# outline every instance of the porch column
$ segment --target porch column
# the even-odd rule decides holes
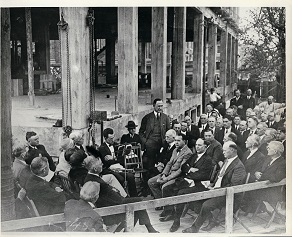
[[[193,57],[193,75],[192,86],[195,90],[195,93],[201,93],[203,80],[203,54],[204,46],[203,48],[204,40],[204,15],[202,14],[197,14],[199,15],[195,15],[194,22],[194,36]]]
[[[217,27],[215,24],[211,24],[208,29],[209,31],[208,53],[208,85],[209,89],[214,87],[215,74],[216,68],[216,56],[217,38]]]
[[[146,44],[145,42],[141,42],[140,60],[141,67],[140,69],[141,73],[147,73],[146,57]]]
[[[120,113],[138,113],[138,7],[119,7],[118,10],[118,77],[118,109]]]
[[[111,38],[112,39],[106,39],[106,83],[109,84],[115,84],[116,82],[114,78],[115,74],[115,39]]]
[[[63,125],[71,125],[73,129],[79,129],[86,128],[88,124],[87,120],[90,115],[90,65],[89,42],[90,44],[89,28],[86,23],[86,18],[88,11],[87,7],[64,7],[60,8],[60,13],[63,13],[64,19],[68,24],[67,29],[61,30],[61,42],[62,74],[63,117]],[[68,29],[68,39],[66,32]]]
[[[174,7],[174,26],[173,33],[172,56],[172,78],[171,99],[184,99],[185,95],[185,62],[186,40],[186,7]]]
[[[220,82],[222,83],[223,89],[223,102],[225,98],[225,93],[227,77],[227,52],[228,46],[227,48],[228,38],[228,32],[226,27],[226,31],[222,29],[221,33],[220,48]]]
[[[166,92],[167,60],[167,7],[153,7],[152,10],[152,49],[151,72],[151,96],[152,94],[151,100],[152,102],[155,98],[159,98],[164,101],[166,98]]]

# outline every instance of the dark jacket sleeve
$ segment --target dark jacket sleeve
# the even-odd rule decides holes
[[[56,169],[56,167],[51,156],[50,156],[43,145],[39,145],[42,151],[44,157],[47,157],[49,165],[50,170],[55,171]]]
[[[147,114],[146,116],[143,117],[141,123],[141,125],[139,131],[139,135],[141,139],[142,143],[142,148],[143,150],[146,142],[146,129],[148,118]]]
[[[201,181],[208,180],[210,179],[210,175],[212,168],[212,160],[210,159],[205,159],[203,164],[200,166],[198,171],[189,173],[186,177],[191,179],[195,181]]]

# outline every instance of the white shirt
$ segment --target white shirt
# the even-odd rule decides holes
[[[214,92],[213,94],[210,94],[210,101],[213,102],[217,102],[218,99],[222,99],[221,98],[218,94]]]
[[[115,153],[113,145],[111,145],[106,142],[105,142],[108,147],[110,150],[112,154],[110,154],[114,157],[115,157]]]
[[[159,114],[155,111],[153,111],[156,118],[157,118],[157,114]],[[161,116],[160,112],[159,115],[160,116]]]
[[[219,175],[217,180],[214,186],[214,188],[219,188],[221,187],[221,183],[224,175],[228,167],[237,157],[237,156],[233,158],[229,158],[227,161],[227,163],[223,174],[222,175],[222,176]],[[224,165],[223,165],[220,170],[219,173],[220,173],[222,168],[223,168]]]
[[[204,153],[200,153],[202,154],[197,154],[197,157],[196,162],[198,162],[198,160],[202,157]]]
[[[231,126],[230,128],[226,129],[228,128],[225,128],[225,134],[229,134],[231,131]]]
[[[254,148],[256,149],[252,149],[250,152],[250,153],[246,159],[248,160],[258,149],[259,148]]]

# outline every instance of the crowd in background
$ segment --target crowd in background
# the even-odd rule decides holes
[[[129,133],[122,136],[119,143],[117,143],[114,130],[106,127],[103,132],[104,142],[98,146],[84,146],[83,132],[75,131],[69,126],[64,127],[60,143],[60,154],[57,162],[47,153],[45,146],[39,143],[39,136],[33,131],[26,132],[26,142],[22,144],[14,144],[13,154],[14,160],[13,164],[16,192],[16,210],[18,218],[31,217],[35,215],[30,209],[27,200],[32,200],[40,216],[64,212],[68,231],[106,231],[109,226],[116,225],[116,231],[121,231],[125,224],[124,214],[101,217],[91,209],[95,207],[103,207],[142,201],[148,195],[152,195],[155,199],[204,191],[246,183],[267,180],[277,182],[285,178],[286,131],[285,104],[275,103],[273,97],[269,96],[267,101],[257,104],[249,88],[244,96],[238,89],[226,110],[214,88],[210,92],[210,103],[206,105],[205,111],[195,123],[188,114],[182,121],[163,113],[163,102],[160,98],[153,101],[153,111],[143,117],[138,133],[136,131],[137,126],[134,121],[128,121],[126,127]],[[210,220],[208,225],[201,229],[210,230],[217,224],[210,212],[225,205],[225,196],[190,203],[155,208],[162,211],[159,215],[162,222],[173,221],[169,232],[177,231],[184,213],[190,207],[199,214],[193,225],[182,231],[189,233],[198,232],[206,219]],[[242,202],[235,196],[235,209],[241,208],[247,213],[252,212],[257,205],[261,205],[264,211],[268,205],[274,207],[279,199],[285,196],[284,191],[277,188],[248,192]],[[128,167],[125,163],[125,153],[127,149],[142,162],[142,182],[138,190],[135,173],[136,166]],[[156,232],[146,210],[135,211],[134,221],[146,226],[148,232]],[[71,185],[70,190],[64,186],[64,182]],[[138,147],[138,149],[131,151],[131,147]]]

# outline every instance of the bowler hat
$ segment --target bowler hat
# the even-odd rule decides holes
[[[128,121],[128,124],[124,127],[129,128],[135,128],[139,125],[136,125],[134,121]]]

